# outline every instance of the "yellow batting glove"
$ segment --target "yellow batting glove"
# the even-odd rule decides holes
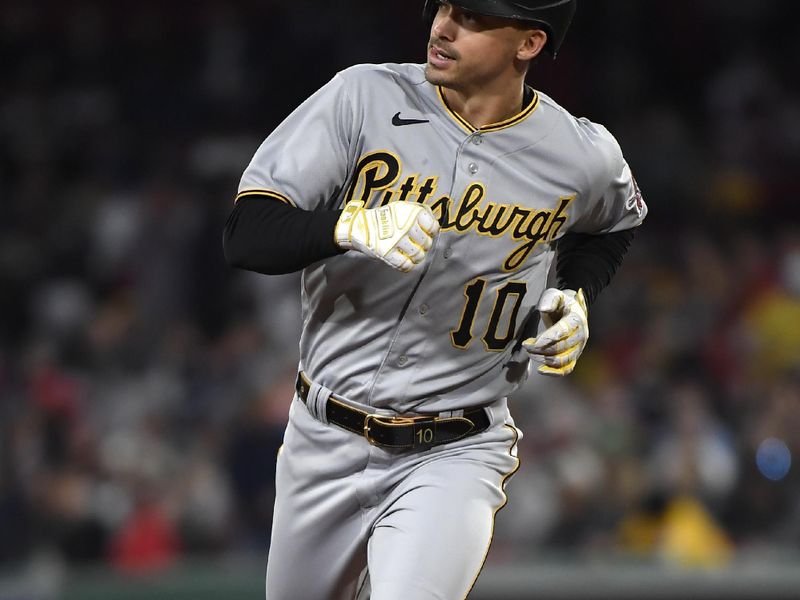
[[[335,228],[335,241],[342,249],[355,250],[378,259],[399,271],[407,272],[423,262],[435,239],[440,227],[430,208],[425,205],[402,201],[391,203],[385,206],[373,209],[365,208],[363,202],[355,201],[347,204]]]
[[[546,329],[536,338],[530,338],[523,341],[523,346],[534,361],[544,363],[537,369],[540,374],[552,376],[565,376],[572,372],[580,355],[585,347],[589,336],[587,307],[582,289],[577,291],[548,288],[543,294],[539,302],[538,309]]]

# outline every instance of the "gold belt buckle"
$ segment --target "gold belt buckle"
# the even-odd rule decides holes
[[[370,424],[373,419],[378,418],[379,415],[375,414],[367,414],[365,418],[363,432],[364,437],[366,438],[369,444],[377,446],[380,445],[376,441],[372,439],[370,432]]]

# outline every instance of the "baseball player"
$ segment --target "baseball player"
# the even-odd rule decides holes
[[[530,62],[542,52],[556,56],[573,16],[576,0],[427,0],[423,10],[431,25],[426,64],[359,65],[342,71],[305,102],[265,139],[242,176],[236,203],[225,227],[224,248],[229,265],[270,275],[302,270],[303,325],[296,390],[277,466],[273,530],[266,577],[267,600],[363,599],[386,600],[465,599],[480,573],[492,539],[495,514],[506,502],[504,485],[518,467],[516,447],[521,435],[510,416],[506,398],[524,382],[532,358],[541,373],[560,377],[571,372],[588,339],[587,307],[612,277],[647,209],[615,139],[600,125],[572,116],[552,100],[524,83]]]

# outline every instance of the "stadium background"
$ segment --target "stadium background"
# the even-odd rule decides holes
[[[395,0],[125,3],[3,0],[0,9],[0,598],[260,598],[271,511],[273,464],[292,391],[299,327],[298,276],[269,278],[228,270],[221,254],[221,233],[241,172],[262,138],[293,108],[340,69],[358,62],[423,61],[427,33],[419,18],[421,4]],[[574,375],[564,382],[534,378],[511,402],[524,436],[521,469],[509,485],[510,505],[499,514],[493,549],[476,598],[570,597],[800,597],[800,469],[790,461],[800,453],[800,88],[796,4],[790,0],[583,0],[559,61],[539,60],[529,81],[573,112],[603,123],[618,137],[652,211],[622,269],[591,312],[592,340]]]

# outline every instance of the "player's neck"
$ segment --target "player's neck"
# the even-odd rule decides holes
[[[444,88],[443,92],[449,107],[457,113],[474,127],[479,128],[506,120],[513,117],[521,112],[523,108],[524,88],[524,79],[520,78],[511,85],[507,85],[497,89],[491,89],[485,88],[472,92],[451,88]]]

